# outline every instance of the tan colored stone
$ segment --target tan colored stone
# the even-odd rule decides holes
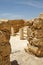
[[[9,42],[10,37],[10,33],[6,30],[1,30],[0,33],[0,42]]]
[[[11,47],[9,42],[10,38],[10,34],[8,30],[4,29],[5,30],[0,30],[0,65],[12,65],[10,63],[10,59]]]
[[[4,57],[2,55],[1,58],[2,59],[0,63],[0,65],[11,65],[10,60],[10,56],[9,55]]]
[[[20,31],[20,40],[23,40],[24,39],[24,35],[23,28],[20,28],[19,33]]]
[[[35,37],[38,38],[43,38],[43,29],[39,29],[41,30],[35,30],[34,33]]]
[[[30,44],[38,47],[42,47],[43,49],[43,38],[39,39],[35,38],[32,38],[34,39],[30,41]]]
[[[3,42],[0,47],[0,53],[2,56],[6,56],[10,54],[11,52],[11,47],[9,43],[7,44],[6,42],[5,46]]]
[[[42,27],[42,23],[43,23],[41,18],[36,18],[35,20],[34,18],[34,23],[33,24],[34,28],[40,29]]]
[[[40,48],[33,46],[29,44],[28,48],[29,52],[30,52],[36,55],[37,56],[41,57],[42,55],[43,57],[43,50]]]

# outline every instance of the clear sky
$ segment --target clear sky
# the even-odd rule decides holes
[[[43,12],[43,0],[0,0],[0,18],[9,19],[29,19],[34,18],[38,16],[39,16],[40,13]]]

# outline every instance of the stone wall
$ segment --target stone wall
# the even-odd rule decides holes
[[[43,56],[43,19],[39,18],[35,18],[33,22],[32,23],[28,22],[29,23],[27,31],[27,38],[28,42],[29,42],[27,46],[28,46],[27,50],[35,55],[40,57]]]
[[[4,22],[4,20],[0,25],[0,30],[8,30],[11,34],[11,26],[8,22]]]
[[[4,30],[5,29],[9,30],[9,31],[11,35],[11,27],[13,27],[14,31],[14,33],[17,33],[21,27],[25,27],[24,26],[25,21],[23,20],[9,20],[6,22],[2,21],[4,22],[0,23],[0,30]]]
[[[0,30],[0,65],[11,65],[10,60],[11,47],[9,42],[10,38],[10,34],[8,30]]]
[[[19,31],[20,28],[24,26],[25,21],[23,20],[9,20],[8,22],[14,29],[14,31],[15,33]]]
[[[10,20],[6,22],[2,21],[4,22],[0,23],[0,65],[11,65],[10,60],[11,47],[9,42],[11,33],[11,27],[13,27],[15,33],[19,31],[19,27],[20,28],[24,26],[24,20]]]

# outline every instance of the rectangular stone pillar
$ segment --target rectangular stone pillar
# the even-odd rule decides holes
[[[12,26],[11,29],[11,36],[15,36],[14,28]]]
[[[20,40],[23,40],[24,38],[23,28],[20,28],[19,32],[20,34]]]

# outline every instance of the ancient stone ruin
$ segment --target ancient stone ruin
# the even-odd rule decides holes
[[[0,65],[11,65],[10,60],[11,48],[9,41],[10,40],[10,36],[13,35],[19,31],[19,27],[20,28],[24,26],[24,20],[10,20],[6,22],[4,20],[1,24],[0,22]]]
[[[27,33],[25,33],[25,34],[27,34],[27,37],[26,37],[28,41],[27,48],[25,49],[26,52],[28,52],[28,53],[30,52],[31,53],[39,57],[41,57],[43,56],[43,19],[39,17],[39,18],[35,18],[34,20],[31,20],[26,22],[26,25],[24,25],[25,21],[24,20],[12,20],[7,22],[3,22],[0,24],[0,65],[11,65],[11,63],[10,63],[10,53],[11,53],[11,47],[9,41],[10,40],[10,35],[11,35],[11,27],[12,27],[12,30],[13,32],[12,32],[12,35],[14,35],[14,33],[18,32],[19,31],[20,32],[20,38],[22,40],[24,39],[24,31],[23,31],[23,28],[24,26],[27,26]],[[19,30],[20,30],[20,31]]]
[[[0,65],[11,65],[10,60],[11,47],[9,42],[10,36],[10,34],[8,30],[0,30]]]
[[[24,38],[23,28],[20,28],[20,32],[19,30],[20,36],[20,40],[23,40]]]
[[[28,52],[30,52],[37,56],[41,57],[42,55],[43,57],[43,19],[39,18],[35,18],[34,21],[32,21],[28,22],[27,37],[27,39],[29,43],[27,45],[27,49],[24,49]]]
[[[25,21],[23,20],[8,20],[7,22],[3,21],[4,22],[0,23],[0,30],[4,30],[5,29],[9,30],[11,35],[12,35],[11,32],[12,34],[11,29],[12,27],[14,31],[13,35],[14,34],[18,32],[20,28],[24,27],[24,25]]]

